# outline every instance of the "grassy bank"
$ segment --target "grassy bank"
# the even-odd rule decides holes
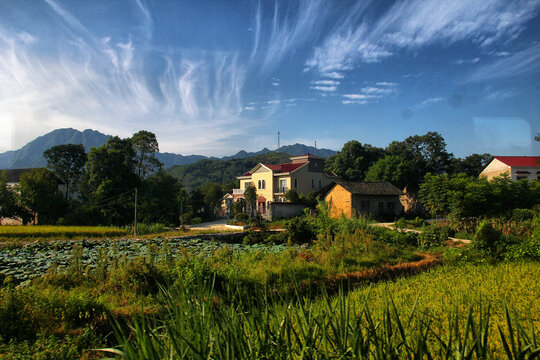
[[[95,226],[97,227],[87,226],[58,226],[39,225],[35,226],[0,226],[0,241],[13,240],[65,239],[82,238],[97,238],[110,237],[125,236],[127,233],[125,229],[115,227]]]

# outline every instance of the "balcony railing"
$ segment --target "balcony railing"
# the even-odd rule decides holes
[[[278,187],[275,192],[277,194],[282,194],[286,193],[289,189],[288,187]]]
[[[246,189],[233,189],[233,195],[243,195],[245,190]]]

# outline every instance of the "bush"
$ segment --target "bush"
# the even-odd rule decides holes
[[[448,228],[439,226],[430,226],[426,227],[424,231],[418,235],[418,245],[421,249],[425,250],[431,248],[443,245],[448,239]]]
[[[296,217],[289,220],[285,225],[288,232],[288,238],[291,242],[296,244],[301,243],[311,242],[315,238],[315,234],[313,229],[311,225],[305,217]]]
[[[475,249],[490,253],[494,253],[497,247],[501,240],[501,233],[495,230],[491,224],[491,223],[487,221],[483,221],[477,229],[470,245]]]
[[[406,222],[405,218],[399,218],[395,223],[395,227],[398,229],[403,229],[407,228],[407,220]]]
[[[249,219],[248,215],[242,212],[238,213],[235,214],[235,219],[238,221],[247,221],[248,217]]]
[[[528,209],[514,209],[512,212],[512,220],[517,221],[524,221],[533,219],[535,216],[535,211]]]
[[[193,217],[190,222],[191,225],[194,225],[202,223],[202,218],[200,217]]]

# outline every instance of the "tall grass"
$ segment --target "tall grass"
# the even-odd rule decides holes
[[[371,302],[369,292],[358,301],[342,292],[333,298],[325,294],[315,301],[298,295],[288,299],[262,292],[253,297],[235,295],[225,303],[216,296],[211,285],[200,285],[173,293],[164,291],[164,301],[169,315],[163,320],[145,314],[136,318],[128,330],[117,323],[114,333],[120,345],[117,349],[103,349],[127,359],[386,359],[533,359],[540,354],[540,345],[536,339],[535,329],[517,317],[504,305],[495,311],[504,313],[504,325],[498,326],[498,331],[492,331],[491,322],[495,316],[490,305],[475,303],[463,311],[457,307],[443,315],[444,320],[439,320],[427,309],[414,305],[410,311],[396,304],[393,296],[387,293],[376,303]]]
[[[136,318],[129,329],[116,326],[116,339],[121,345],[114,351],[123,358],[167,359],[200,358],[229,359],[330,359],[533,359],[539,356],[540,306],[538,299],[540,284],[537,280],[538,262],[493,264],[440,267],[420,275],[332,296],[325,294],[317,298],[303,297],[298,290],[292,298],[263,290],[249,295],[232,285],[225,298],[216,293],[213,286],[198,283],[192,287],[182,287],[163,293],[164,307],[169,316],[160,319],[147,315]]]

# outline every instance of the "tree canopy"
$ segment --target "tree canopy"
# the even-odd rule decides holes
[[[347,142],[343,147],[342,150],[332,156],[326,161],[325,170],[334,173],[343,179],[349,181],[362,181],[369,168],[374,162],[383,157],[385,154],[383,149],[366,144],[362,144],[355,140]]]
[[[65,144],[51,147],[42,154],[47,161],[47,167],[60,179],[65,183],[65,198],[68,198],[70,187],[79,181],[84,171],[84,166],[86,162],[87,158],[83,144]]]

